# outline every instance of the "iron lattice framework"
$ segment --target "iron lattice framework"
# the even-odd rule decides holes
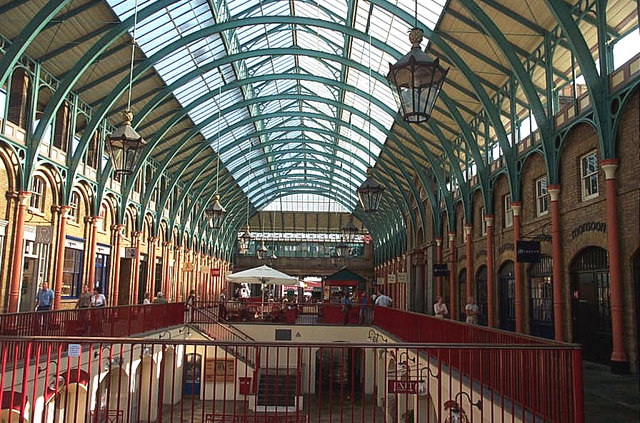
[[[36,81],[38,118],[25,145],[15,146],[25,152],[22,183],[27,190],[38,161],[38,149],[62,107],[72,108],[75,139],[68,155],[62,200],[66,202],[93,145],[112,131],[126,105],[132,28],[137,19],[135,66],[133,72],[132,126],[148,142],[133,177],[124,179],[118,192],[123,212],[131,201],[138,181],[144,181],[138,202],[140,221],[151,211],[156,219],[228,252],[246,218],[279,197],[302,192],[330,197],[358,217],[371,234],[380,254],[390,257],[406,247],[406,227],[442,230],[441,211],[451,214],[459,201],[469,219],[472,191],[479,189],[491,214],[492,180],[500,173],[507,173],[514,202],[520,198],[518,142],[532,132],[526,153],[540,152],[546,160],[549,183],[557,183],[562,132],[555,127],[554,115],[564,107],[576,107],[579,88],[588,92],[591,108],[580,116],[596,126],[603,158],[615,156],[615,129],[610,114],[612,101],[624,101],[625,93],[611,92],[607,78],[613,67],[611,50],[616,41],[637,28],[637,3],[629,0],[559,2],[554,0],[435,0],[418,2],[418,24],[428,40],[421,47],[451,70],[431,118],[424,124],[408,125],[400,119],[385,78],[388,68],[409,49],[406,33],[414,24],[412,0],[337,0],[323,3],[312,0],[140,0],[134,17],[135,0],[21,0],[0,2],[0,14],[4,22],[0,82],[7,84],[16,66],[23,66]],[[376,179],[387,189],[378,214],[364,214],[357,201],[356,188],[365,180],[367,166],[375,166]],[[200,222],[215,193],[216,157],[221,159],[219,199],[228,212],[224,228],[213,230]],[[112,165],[98,165],[95,207],[112,187],[108,182]],[[567,106],[566,91],[573,93]]]

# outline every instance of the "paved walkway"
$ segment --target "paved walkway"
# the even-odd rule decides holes
[[[612,375],[608,366],[586,361],[583,364],[585,407],[586,423],[640,422],[640,395],[638,379],[637,375]]]

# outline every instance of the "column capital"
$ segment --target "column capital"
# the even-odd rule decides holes
[[[454,241],[455,239],[455,232],[449,232],[448,235],[448,239],[450,243]]]
[[[164,242],[163,245],[165,247],[171,247],[172,245],[172,243],[170,242]]]
[[[19,205],[24,206],[28,206],[31,194],[31,192],[29,191],[20,191],[18,194],[18,199]]]
[[[600,161],[600,166],[604,172],[605,174],[605,178],[606,180],[615,179],[615,173],[618,167],[619,163],[620,162],[616,159],[606,159]]]
[[[6,190],[5,196],[7,199],[8,200],[13,200],[11,199],[17,200],[18,198],[18,194],[20,194],[16,191],[14,191],[8,190],[7,192]]]
[[[522,204],[521,202],[512,202],[511,205],[514,216],[521,216]]]
[[[550,196],[551,201],[558,201],[561,189],[561,185],[548,185],[547,190]]]
[[[493,226],[494,218],[494,216],[492,215],[485,215],[485,220],[487,227]]]
[[[442,238],[435,238],[436,246],[440,247],[442,244]]]
[[[469,236],[470,235],[472,234],[472,225],[470,224],[465,224],[465,235]]]

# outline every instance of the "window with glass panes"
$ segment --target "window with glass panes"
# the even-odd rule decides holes
[[[35,176],[33,182],[29,207],[37,210],[42,212],[44,208],[45,188],[46,184],[43,178],[39,176]]]
[[[513,212],[511,204],[512,203],[510,194],[508,194],[504,196],[504,228],[508,228],[513,226]]]
[[[486,209],[487,208],[483,207],[481,209],[481,233],[483,236],[487,234],[487,230],[486,213]]]
[[[77,223],[78,219],[78,212],[80,201],[80,196],[76,191],[72,192],[69,204],[70,208],[68,215],[70,221]]]
[[[598,175],[597,156],[595,150],[581,158],[581,180],[582,200],[586,200],[598,196]]]
[[[547,177],[543,177],[536,180],[536,215],[540,216],[548,213],[549,209],[549,198],[547,188]]]

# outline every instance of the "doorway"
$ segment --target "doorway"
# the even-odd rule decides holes
[[[553,312],[553,278],[552,267],[553,261],[551,256],[541,256],[540,261],[532,266],[529,273],[530,283],[530,323],[531,335],[552,339],[554,338]]]
[[[501,267],[498,274],[499,284],[499,300],[500,322],[500,328],[504,330],[515,331],[515,283],[514,262],[508,259]]]
[[[199,396],[201,387],[202,358],[202,354],[191,353],[186,354],[184,380],[184,387],[183,391],[184,395],[190,395]]]
[[[34,310],[38,288],[37,285],[37,258],[33,256],[29,256],[25,254],[23,264],[22,283],[20,297],[20,301],[19,312],[29,312]]]
[[[478,308],[478,324],[485,326],[487,325],[487,266],[481,265],[476,274],[476,287],[475,291]]]
[[[610,291],[609,260],[607,251],[599,247],[589,247],[579,252],[570,265],[571,279],[572,301],[573,341],[582,344],[583,350],[584,359],[609,364],[612,348],[612,331],[610,305]]]

